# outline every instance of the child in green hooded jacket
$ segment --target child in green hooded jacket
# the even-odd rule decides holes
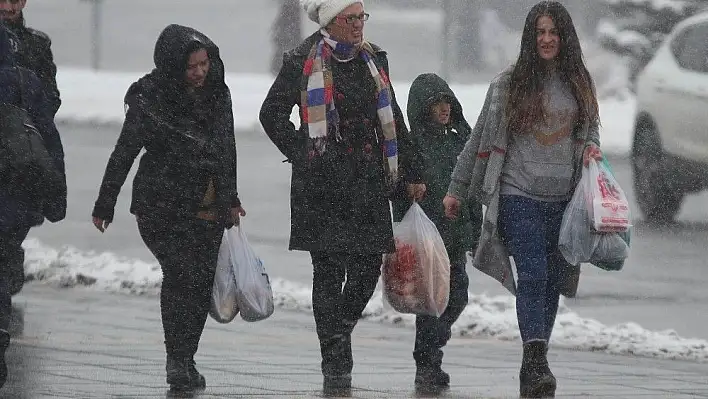
[[[475,250],[482,222],[482,206],[474,201],[462,209],[458,218],[451,220],[446,217],[442,201],[446,194],[457,157],[462,150],[472,130],[464,117],[461,105],[447,83],[434,73],[420,74],[412,84],[409,94],[407,112],[413,146],[412,157],[400,159],[403,170],[409,167],[422,172],[423,185],[408,185],[405,195],[401,195],[393,200],[393,211],[394,221],[399,222],[415,199],[437,228],[442,237],[451,262],[449,303],[445,311],[439,318],[431,316],[417,316],[415,346],[413,354],[417,367],[415,383],[417,389],[432,390],[449,388],[449,375],[442,370],[443,348],[451,336],[451,328],[468,303],[468,277],[466,272],[467,252]]]

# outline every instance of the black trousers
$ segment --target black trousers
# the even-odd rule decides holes
[[[469,280],[466,271],[466,256],[464,248],[448,248],[451,263],[450,274],[450,291],[448,304],[441,317],[427,316],[416,316],[416,328],[415,345],[413,355],[418,369],[438,369],[442,363],[443,353],[442,349],[447,343],[451,337],[451,328],[468,304],[468,294]]]
[[[24,262],[25,252],[21,245],[31,228],[27,226],[18,226],[6,230],[0,231],[0,329],[7,331],[10,323],[12,309],[11,302],[11,298],[14,293],[20,289],[24,281]],[[13,285],[18,286],[13,288]]]
[[[160,299],[162,320],[167,355],[177,357],[191,357],[197,352],[198,346],[206,321],[210,307],[213,284],[219,250],[224,230],[219,224],[194,218],[190,219],[166,220],[155,216],[141,217],[137,218],[139,230],[143,240],[160,264],[163,276]]]
[[[355,326],[372,295],[379,279],[382,260],[382,254],[360,254],[311,252],[313,267],[313,285],[312,296],[313,310],[322,356],[322,373],[326,376],[340,376],[350,374],[353,367],[351,344],[351,334]]]

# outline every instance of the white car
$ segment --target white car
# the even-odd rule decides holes
[[[652,222],[671,222],[679,212],[684,196],[708,188],[708,12],[703,12],[683,21],[675,27],[637,79],[637,111],[631,156],[636,200],[646,220]]]

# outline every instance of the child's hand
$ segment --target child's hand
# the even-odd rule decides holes
[[[447,218],[453,220],[458,217],[460,205],[460,201],[456,198],[450,195],[446,195],[443,200],[443,205],[445,210],[445,214]]]
[[[425,184],[408,184],[406,189],[409,197],[410,198],[415,201],[420,201],[425,195],[427,189]]]

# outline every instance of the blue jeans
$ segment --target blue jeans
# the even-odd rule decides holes
[[[518,276],[516,300],[518,323],[523,343],[538,340],[549,341],[552,332],[558,308],[560,295],[559,289],[566,264],[558,248],[559,235],[563,214],[568,202],[543,202],[520,196],[510,195],[502,195],[500,200],[499,227],[502,238],[515,262]]]

